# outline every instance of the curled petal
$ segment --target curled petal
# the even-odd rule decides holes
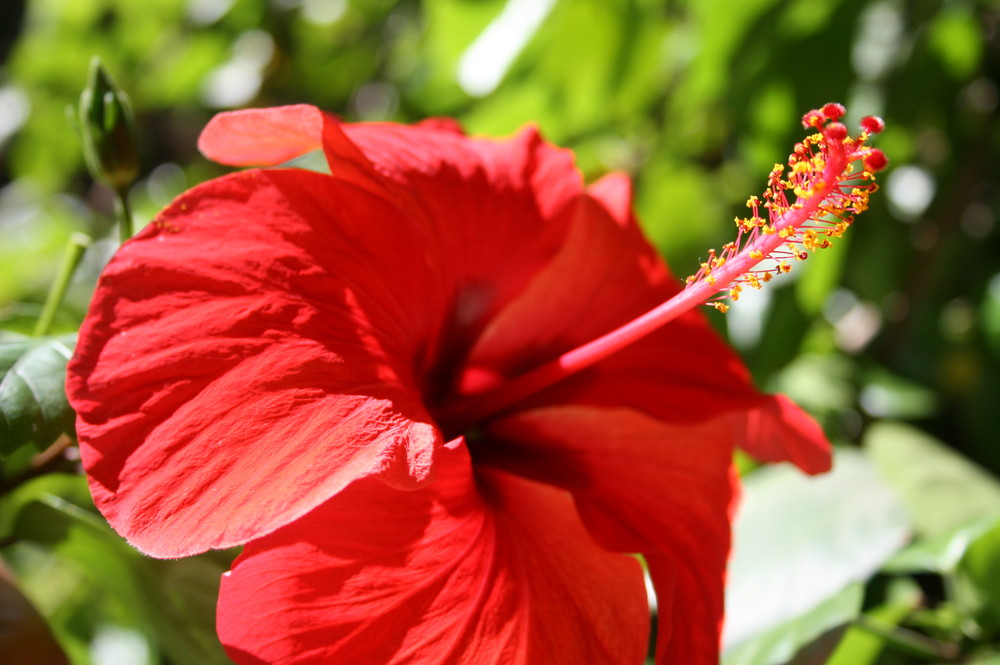
[[[790,461],[806,473],[817,474],[829,471],[832,465],[831,448],[820,426],[785,395],[775,395],[756,408],[743,413],[732,414],[737,428],[742,424],[744,428],[740,437],[741,447],[751,455],[765,462]]]
[[[275,108],[241,110],[221,113],[212,118],[201,134],[198,144],[200,150],[207,158],[220,163],[236,166],[258,166],[279,164],[322,147],[324,125],[336,119],[311,105],[295,105]]]
[[[617,665],[643,662],[648,623],[640,569],[635,559],[602,551],[581,526],[567,494],[496,470],[473,476],[465,446],[458,440],[443,451],[437,481],[411,493],[390,489],[373,478],[362,480],[302,519],[248,546],[223,580],[218,613],[219,634],[230,656],[240,665],[338,663],[365,665],[524,665],[559,662]]]
[[[336,117],[310,105],[294,105],[272,108],[240,110],[221,113],[212,118],[199,137],[198,147],[206,157],[220,163],[235,166],[271,166],[283,163],[312,151],[323,148],[331,173],[339,179],[380,196],[393,196],[375,172],[373,164],[344,133],[343,126]]]

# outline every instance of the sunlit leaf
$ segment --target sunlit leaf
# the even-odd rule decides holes
[[[1000,630],[1000,521],[992,528],[971,543],[959,565],[959,602],[965,601],[963,607],[974,614],[981,628],[993,636]]]
[[[882,421],[869,428],[864,439],[864,446],[886,480],[898,493],[912,515],[915,531],[928,538],[949,534],[982,520],[1000,516],[1000,482],[982,469],[933,438],[910,426],[901,423]]]
[[[774,665],[788,661],[801,647],[825,632],[854,618],[860,608],[861,592],[857,584],[868,579],[909,537],[909,521],[901,504],[879,478],[869,461],[857,452],[846,450],[838,452],[833,471],[825,476],[807,477],[790,467],[766,467],[746,477],[744,497],[736,519],[734,549],[727,592],[727,621],[724,636],[726,665]]]
[[[945,575],[951,575],[972,544],[993,526],[995,519],[987,518],[950,532],[942,533],[930,538],[921,538],[901,550],[888,561],[882,570],[889,573],[905,574],[934,573]]]
[[[801,615],[769,630],[764,631],[735,647],[726,651],[723,660],[723,665],[764,665],[787,663],[799,648],[821,638],[824,634],[847,624],[856,617],[861,608],[863,597],[863,585],[854,582]],[[834,632],[833,638],[820,645],[825,654],[832,652],[837,643],[837,636]],[[809,654],[818,658],[815,662],[822,662],[822,654]]]

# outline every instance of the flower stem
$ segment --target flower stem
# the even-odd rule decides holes
[[[128,191],[126,187],[115,187],[115,208],[117,220],[119,224],[120,240],[123,244],[132,237],[134,228],[131,208],[128,199]]]
[[[90,237],[81,233],[73,233],[70,237],[65,250],[63,260],[55,279],[50,288],[41,314],[36,323],[34,331],[34,336],[44,336],[50,332],[56,313],[61,305],[70,281],[91,241]]]

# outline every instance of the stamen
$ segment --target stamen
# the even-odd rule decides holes
[[[862,134],[857,138],[851,138],[845,125],[837,121],[845,114],[840,104],[827,104],[822,109],[811,111],[803,116],[803,126],[820,130],[798,144],[789,159],[787,168],[777,164],[771,172],[763,200],[754,196],[747,201],[751,216],[736,219],[737,237],[736,242],[727,244],[721,253],[710,250],[711,261],[686,280],[687,288],[710,293],[727,293],[734,302],[741,291],[735,288],[745,283],[755,289],[775,275],[791,272],[792,267],[786,259],[805,260],[812,252],[830,247],[833,239],[841,237],[854,220],[854,216],[867,209],[869,196],[877,189],[874,173],[886,166],[887,160],[881,151],[864,145],[869,135],[883,130],[884,124],[879,118],[867,117],[861,121]],[[724,311],[718,302],[707,302],[711,306]],[[859,160],[863,169],[859,172],[853,168]],[[759,267],[766,258],[769,265]],[[789,191],[794,195],[790,202]]]
[[[666,302],[614,330],[528,372],[482,392],[469,395],[443,407],[437,415],[454,430],[460,431],[503,411],[527,397],[606,358],[702,303],[724,312],[730,307],[723,299],[738,300],[745,285],[758,290],[776,275],[792,271],[791,261],[806,259],[811,253],[830,246],[854,222],[854,216],[867,209],[869,196],[876,191],[875,174],[888,163],[884,153],[865,144],[870,135],[881,132],[885,124],[876,116],[862,119],[860,136],[851,138],[845,125],[839,122],[846,112],[840,104],[828,104],[803,116],[803,127],[818,130],[796,146],[786,165],[776,164],[768,178],[768,186],[762,197],[752,196],[745,203],[751,215],[736,219],[737,238],[717,252],[712,249],[698,271],[687,279],[685,288]],[[859,161],[862,170],[854,169]]]

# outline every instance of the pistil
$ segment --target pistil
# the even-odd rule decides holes
[[[789,272],[794,262],[804,260],[813,252],[828,247],[853,223],[854,216],[867,208],[869,195],[877,189],[874,174],[888,163],[882,151],[865,145],[870,135],[882,131],[883,121],[872,116],[862,120],[860,135],[852,138],[840,120],[845,109],[838,104],[828,104],[803,116],[803,126],[817,131],[796,146],[786,166],[775,164],[762,200],[754,196],[747,200],[750,216],[736,219],[737,237],[720,251],[710,250],[699,271],[687,279],[686,287],[672,298],[623,325],[536,368],[484,392],[468,395],[445,407],[438,416],[452,428],[464,429],[499,413],[559,381],[589,367],[633,343],[699,305],[707,304],[725,313],[729,306],[724,300],[737,301],[744,287],[758,289],[776,275]],[[794,194],[790,203],[787,192]]]

